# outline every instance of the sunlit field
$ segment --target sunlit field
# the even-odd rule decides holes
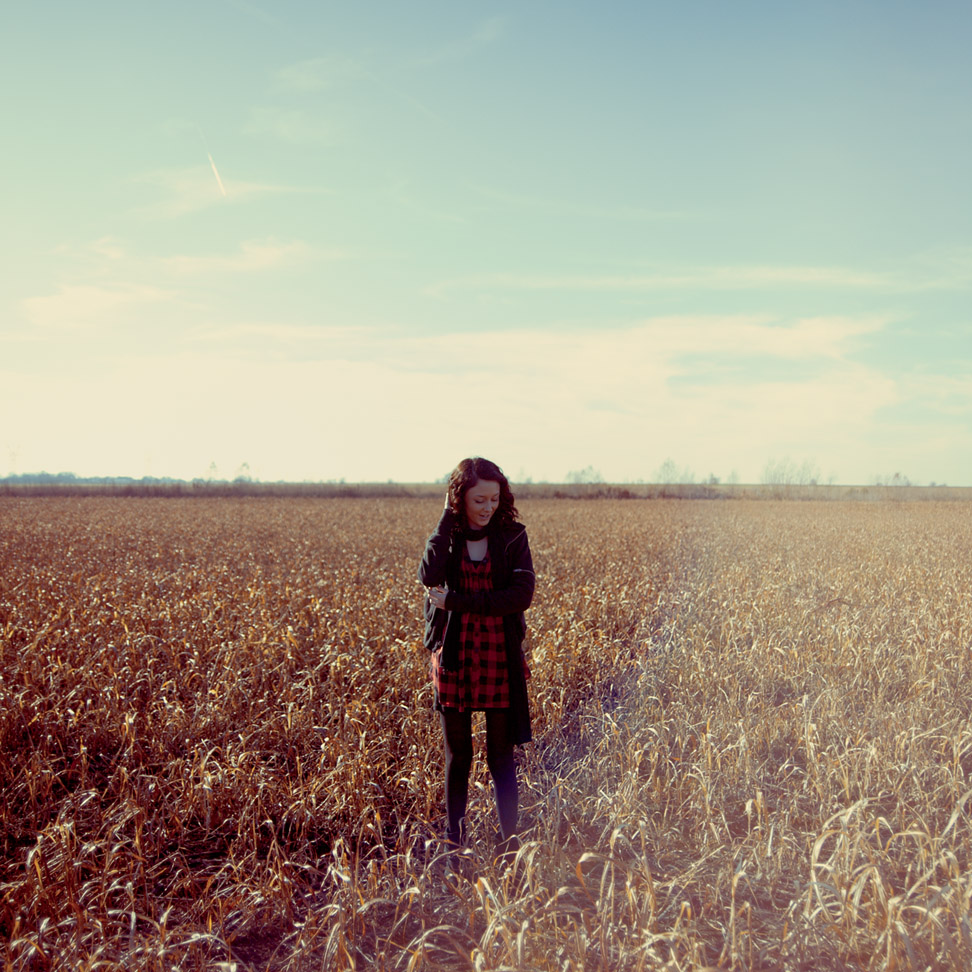
[[[4,969],[323,970],[956,969],[972,968],[972,556],[972,505],[959,502],[830,502],[528,499],[520,503],[539,579],[529,620],[535,741],[520,756],[523,847],[512,867],[493,859],[497,833],[484,756],[473,769],[470,849],[460,876],[447,880],[442,857],[441,742],[431,703],[416,566],[442,502],[434,498],[1,498],[0,505],[0,948]]]

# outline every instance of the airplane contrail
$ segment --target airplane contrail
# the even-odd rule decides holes
[[[227,197],[227,192],[211,154],[207,152],[208,157],[210,164],[218,185],[223,197]]]
[[[227,197],[227,192],[214,161],[213,157],[208,148],[208,145],[201,128],[197,123],[196,127],[205,150],[212,170],[218,185],[220,191],[223,197]]]

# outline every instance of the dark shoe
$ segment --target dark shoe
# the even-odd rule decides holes
[[[445,837],[446,854],[444,860],[444,881],[447,886],[455,886],[459,879],[464,878],[464,869],[465,849],[467,838],[464,818],[461,818],[458,832],[451,830],[447,830]]]
[[[462,852],[458,850],[453,850],[446,854],[444,862],[444,881],[447,886],[456,886],[461,880],[465,878],[464,857]]]
[[[466,847],[467,841],[466,823],[464,818],[460,818],[458,828],[448,828],[446,832],[445,838],[447,845],[456,850],[460,851]]]
[[[498,865],[502,868],[506,868],[511,866],[515,863],[518,852],[520,848],[520,841],[517,835],[513,834],[499,843],[496,857]]]

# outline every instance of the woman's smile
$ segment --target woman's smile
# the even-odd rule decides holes
[[[488,524],[499,505],[500,495],[500,486],[498,482],[486,480],[480,480],[473,486],[469,488],[465,495],[465,507],[466,517],[469,524],[484,527]]]

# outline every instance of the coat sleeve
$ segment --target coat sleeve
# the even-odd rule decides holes
[[[419,566],[418,575],[420,582],[428,588],[446,584],[446,572],[452,533],[457,517],[450,509],[444,509],[435,530],[427,540],[425,551]]]
[[[535,588],[535,576],[525,528],[514,536],[507,547],[506,554],[510,567],[509,582],[505,587],[474,593],[464,594],[454,591],[448,593],[445,605],[448,610],[462,613],[498,616],[523,613],[530,606]]]

